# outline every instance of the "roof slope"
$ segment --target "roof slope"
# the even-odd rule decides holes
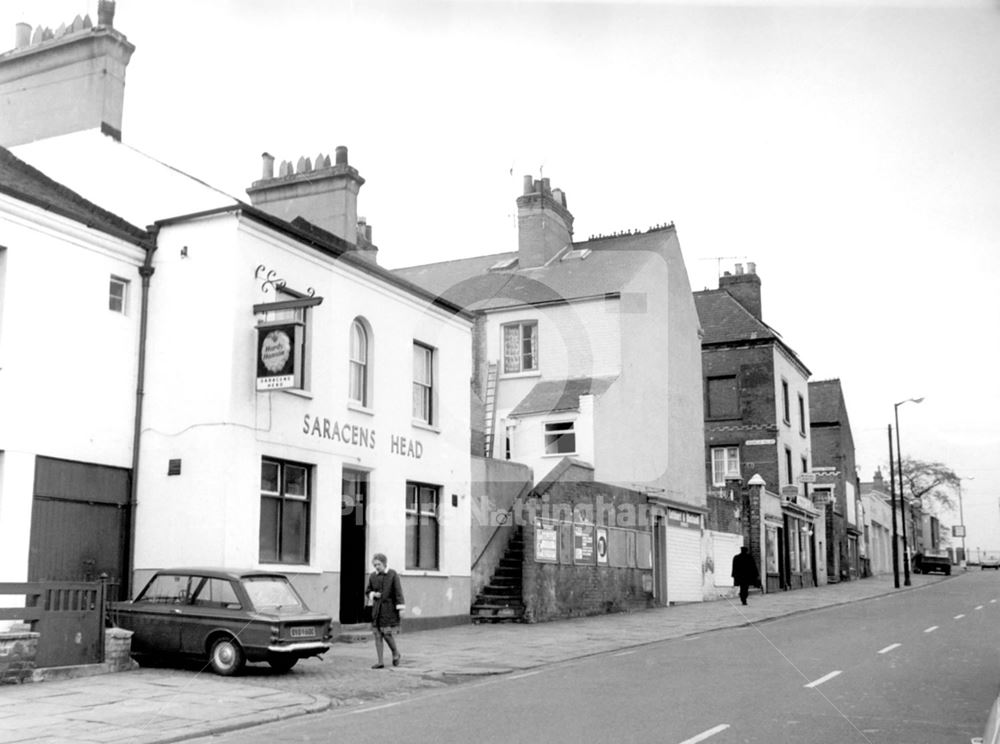
[[[543,266],[524,269],[517,267],[517,252],[495,254],[433,264],[396,269],[393,273],[425,288],[443,298],[468,309],[489,309],[574,300],[618,292],[647,267],[653,255],[661,255],[662,242],[676,236],[673,227],[669,226],[634,234],[599,238],[572,244]]]
[[[137,242],[146,242],[151,238],[147,232],[89,201],[74,191],[53,180],[40,171],[21,160],[8,150],[0,146],[0,191],[26,202],[58,214],[115,237]]]
[[[743,305],[724,289],[698,291],[693,293],[699,318],[703,331],[703,344],[728,343],[740,341],[768,339],[780,339],[780,334],[749,312]]]
[[[579,400],[581,395],[590,395],[601,396],[617,379],[616,375],[606,377],[593,377],[547,380],[538,382],[508,415],[512,417],[529,416],[527,415],[579,410]]]

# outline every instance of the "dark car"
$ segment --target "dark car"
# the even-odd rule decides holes
[[[913,572],[926,574],[934,572],[940,572],[946,575],[950,575],[952,569],[950,558],[946,555],[918,554],[913,557]]]
[[[266,662],[278,671],[288,671],[302,658],[322,655],[330,648],[332,617],[309,610],[286,576],[265,571],[234,571],[218,569],[170,569],[157,571],[133,601],[111,603],[111,614],[117,625],[133,632],[131,652],[138,662],[170,656],[207,659],[215,673],[227,676],[239,673],[247,662]]]

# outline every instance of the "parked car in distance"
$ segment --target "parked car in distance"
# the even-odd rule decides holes
[[[951,561],[949,556],[945,554],[925,554],[917,553],[913,558],[913,571],[917,573],[922,573],[926,574],[934,572],[940,572],[950,576],[951,572]]]
[[[278,671],[288,671],[302,658],[323,655],[330,647],[332,618],[327,615],[310,611],[287,577],[279,573],[260,571],[235,571],[207,568],[183,568],[157,571],[133,601],[110,603],[112,618],[119,627],[133,631],[131,653],[140,662],[166,657],[207,659],[214,672],[224,676],[238,674],[247,662],[265,662]]]
[[[980,565],[982,571],[988,568],[1000,570],[1000,553],[989,553],[982,556],[980,560]]]

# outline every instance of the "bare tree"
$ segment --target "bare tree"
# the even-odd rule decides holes
[[[930,462],[906,457],[902,461],[903,479],[907,496],[918,501],[926,512],[933,506],[948,510],[954,509],[956,502],[953,494],[957,493],[962,479],[950,468],[941,462]]]

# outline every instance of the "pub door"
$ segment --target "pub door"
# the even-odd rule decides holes
[[[339,619],[341,624],[354,624],[363,622],[364,592],[367,576],[366,517],[369,481],[367,472],[344,469],[342,480],[340,602]]]

